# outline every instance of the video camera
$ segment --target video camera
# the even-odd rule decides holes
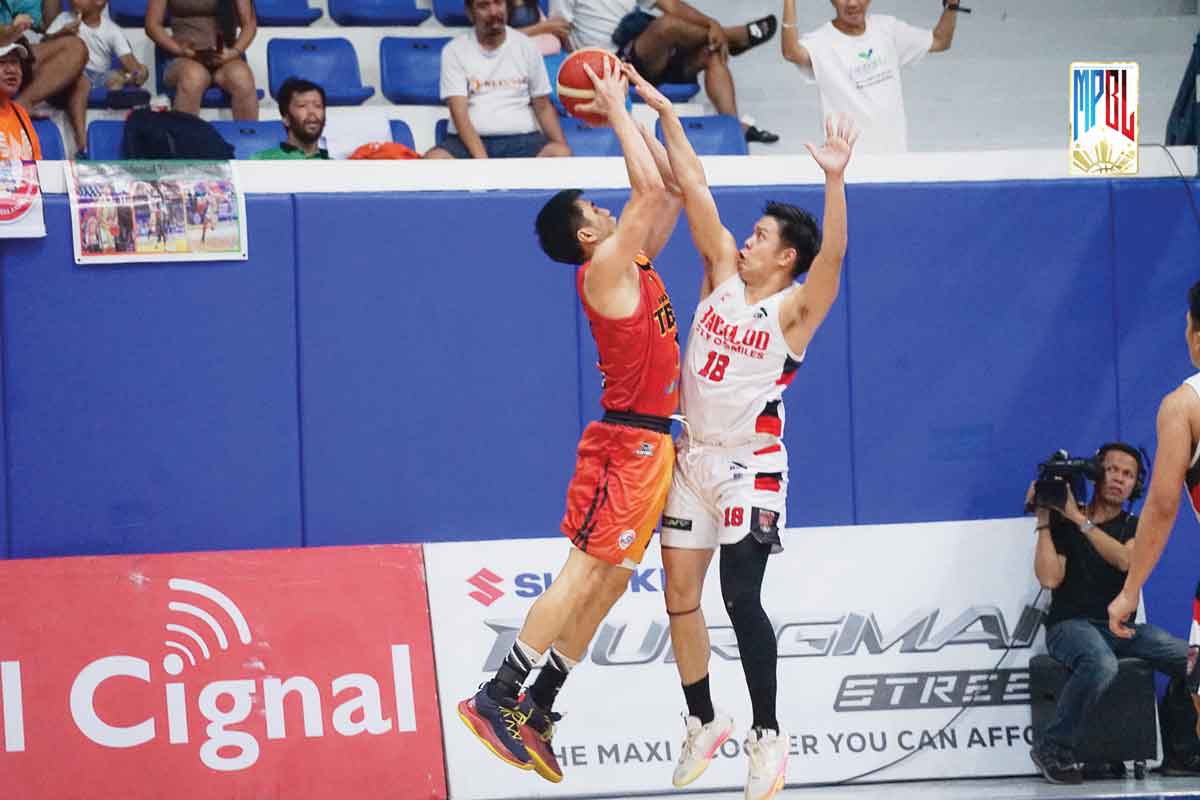
[[[1045,507],[1057,510],[1065,506],[1068,485],[1076,499],[1084,498],[1086,490],[1085,480],[1096,482],[1103,477],[1103,469],[1095,458],[1072,458],[1066,450],[1059,449],[1045,461],[1039,464],[1033,503],[1026,505],[1025,512],[1030,513],[1038,507]]]

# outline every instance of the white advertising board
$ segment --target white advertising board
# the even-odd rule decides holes
[[[764,587],[764,604],[776,628],[779,651],[779,720],[793,740],[787,784],[838,782],[874,771],[871,781],[1031,774],[1027,660],[1042,649],[1041,615],[1031,607],[1039,591],[1032,572],[1034,538],[1029,519],[960,522],[797,529],[785,533],[785,552],[771,558]],[[556,785],[501,763],[459,721],[454,706],[492,675],[511,645],[526,613],[562,565],[570,544],[562,538],[432,544],[425,547],[440,699],[452,798],[546,797],[668,791],[682,733],[683,698],[673,660],[662,590],[661,556],[656,542],[594,639],[586,659],[572,672],[555,708],[564,714],[554,741],[566,777]],[[711,680],[715,705],[733,713],[738,728],[705,775],[691,789],[737,788],[745,783],[746,760],[739,750],[752,716],[734,636],[722,604],[715,558],[702,601],[712,642]]]

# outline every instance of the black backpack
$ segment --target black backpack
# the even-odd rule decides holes
[[[234,158],[234,148],[224,140],[210,123],[191,114],[174,111],[155,112],[148,109],[137,109],[130,114],[125,124],[122,146],[123,158],[130,159],[166,160],[174,159],[227,160]]]
[[[1168,683],[1167,691],[1160,702],[1159,715],[1162,738],[1164,767],[1168,765],[1180,765],[1190,762],[1195,763],[1195,759],[1200,755],[1200,739],[1197,735],[1197,713],[1185,680],[1173,676]]]

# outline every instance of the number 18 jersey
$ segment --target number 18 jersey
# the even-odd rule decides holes
[[[779,308],[791,287],[753,304],[746,302],[746,287],[739,275],[735,274],[716,288],[699,305],[693,319],[683,364],[681,406],[694,440],[711,445],[732,446],[782,437],[784,424],[783,391],[792,381],[804,357],[789,351],[779,320]]]

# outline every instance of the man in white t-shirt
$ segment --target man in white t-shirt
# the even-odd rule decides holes
[[[742,25],[726,26],[701,12],[683,0],[550,0],[550,16],[564,19],[570,27],[569,44],[572,50],[594,47],[616,52],[622,60],[631,63],[640,74],[656,86],[666,83],[693,83],[703,71],[705,91],[716,112],[739,118],[735,87],[727,60],[772,39],[777,27],[777,18],[772,14]],[[744,137],[748,142],[770,144],[778,141],[779,135],[757,127],[749,117],[741,119]]]
[[[507,26],[507,8],[505,0],[467,0],[465,8],[475,30],[456,38],[444,47],[441,58],[440,94],[450,111],[449,136],[425,154],[425,158],[497,158],[569,156],[570,152],[556,110],[550,100],[551,89],[543,58],[537,45],[527,36]]]
[[[785,0],[781,44],[783,57],[798,66],[809,81],[818,84],[823,116],[838,113],[850,114],[863,132],[857,148],[865,152],[904,152],[908,150],[907,126],[900,73],[901,68],[918,60],[928,52],[940,52],[950,49],[959,7],[957,1],[943,0],[943,12],[934,30],[918,28],[890,16],[867,14],[871,0],[831,0],[836,12],[834,20],[800,37],[795,36],[796,22],[795,0]]]

